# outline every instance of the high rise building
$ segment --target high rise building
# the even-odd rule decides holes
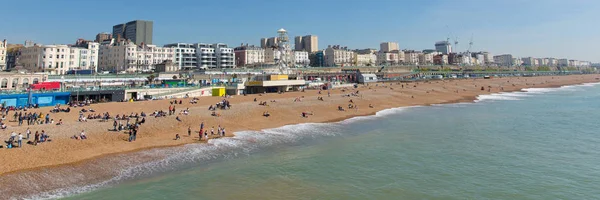
[[[326,49],[324,54],[325,58],[325,65],[328,66],[332,67],[337,66],[350,66],[352,65],[354,60],[353,55],[354,57],[354,52],[350,51],[347,47],[342,47],[339,45],[333,45],[335,46],[330,46]]]
[[[266,44],[265,48],[270,48],[278,46],[279,42],[277,37],[270,37],[272,38],[268,38]]]
[[[493,57],[495,63],[499,66],[510,67],[518,64],[514,61],[514,60],[513,56],[510,54],[505,54],[501,55],[497,55]]]
[[[441,52],[443,54],[448,54],[452,53],[452,48],[451,44],[447,41],[440,41],[435,43],[435,47],[436,51]]]
[[[269,39],[265,38],[261,38],[260,43],[260,48],[267,48],[267,40]]]
[[[319,50],[318,45],[318,37],[314,35],[307,35],[302,37],[302,41],[303,51],[306,51],[310,53],[315,52]]]
[[[124,24],[120,24],[113,26],[113,32],[112,34],[114,38],[123,39],[128,39],[137,45],[146,44],[152,44],[153,30],[153,21],[138,20],[134,20],[136,21],[131,21]]]
[[[108,33],[99,33],[96,35],[96,39],[93,41],[99,43],[104,41],[112,39],[112,34]]]
[[[303,43],[302,38],[303,40],[302,36],[296,36],[295,39],[295,45],[294,47],[295,51],[302,51],[304,50]]]
[[[385,52],[390,52],[395,50],[399,50],[399,46],[398,43],[394,42],[382,42],[384,43],[380,43],[380,51]]]

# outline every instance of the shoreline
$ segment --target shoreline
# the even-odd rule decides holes
[[[378,115],[377,113],[387,109],[402,108],[414,106],[431,106],[437,104],[445,104],[466,103],[464,102],[474,103],[478,96],[501,93],[524,92],[523,89],[530,88],[557,88],[570,85],[579,85],[589,83],[596,83],[600,82],[596,79],[592,79],[585,81],[576,81],[570,84],[562,84],[562,83],[538,85],[528,85],[528,87],[519,87],[511,88],[507,90],[490,92],[474,92],[477,94],[464,96],[460,98],[455,98],[433,103],[418,103],[410,105],[403,105],[395,107],[391,106],[378,107],[373,111],[362,113],[351,114],[325,120],[308,121],[300,122],[296,121],[293,123],[280,123],[275,126],[267,126],[257,130],[255,129],[247,129],[239,128],[236,130],[230,132],[234,134],[227,134],[227,137],[234,137],[236,132],[247,131],[262,131],[266,129],[270,129],[284,126],[311,123],[334,123],[357,117]],[[165,144],[149,146],[123,151],[107,153],[72,162],[62,163],[57,165],[39,166],[31,168],[25,168],[7,172],[0,174],[0,176],[17,176],[18,174],[39,171],[56,169],[61,167],[65,167],[88,164],[100,159],[104,159],[126,154],[131,154],[154,149],[163,149],[177,147],[181,147],[190,144],[197,144],[206,145],[206,141],[199,142],[197,141],[186,142],[177,144]],[[475,81],[480,83],[483,79]],[[595,75],[587,75],[588,78]],[[425,86],[427,82],[421,82]],[[382,83],[380,87],[386,87]],[[508,80],[506,79],[494,79],[497,80]],[[255,97],[258,95],[253,95],[250,97]],[[567,76],[558,76],[562,78]],[[299,92],[295,92],[295,94],[300,94]],[[465,82],[471,81],[470,79]],[[447,81],[441,81],[444,83]],[[415,86],[419,84],[418,82]]]

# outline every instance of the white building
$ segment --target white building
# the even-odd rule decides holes
[[[86,48],[82,47],[71,47],[67,45],[35,45],[22,48],[19,60],[20,64],[27,69],[34,71],[40,71],[55,75],[64,74],[70,70],[92,70],[96,71],[99,63],[99,44],[94,42],[89,42]]]
[[[338,45],[331,46],[331,45],[324,51],[325,57],[325,65],[328,66],[348,66],[352,65],[354,53],[346,48],[348,47],[341,47]]]
[[[523,66],[536,66],[535,62],[536,60],[535,58],[529,57],[524,57],[526,58],[521,58],[522,62],[523,62]]]
[[[234,50],[236,61],[236,65],[237,67],[241,67],[250,65],[254,65],[254,66],[265,63],[265,49],[258,47],[254,46],[244,45],[243,44],[239,47],[234,48]]]
[[[100,48],[100,53],[99,68],[103,70],[108,70],[134,72],[149,72],[153,70],[155,65],[163,63],[165,61],[169,61],[174,62],[175,56],[175,47],[158,47],[155,45],[149,45],[139,46],[130,41],[123,41],[117,42],[113,39],[109,45],[102,45]]]
[[[176,43],[172,44],[168,44],[163,46],[169,48],[173,48],[175,49],[174,62],[177,67],[178,71],[183,69],[187,70],[195,68],[198,66],[196,53],[196,49],[193,44],[185,43]]]
[[[309,53],[305,51],[295,51],[293,52],[293,56],[292,58],[295,65],[303,66],[307,66],[310,64]]]
[[[510,54],[504,54],[502,55],[498,55],[493,57],[495,63],[499,66],[509,67],[514,65],[516,63],[513,63],[513,56]]]
[[[198,62],[198,67],[202,69],[213,68],[235,68],[235,56],[234,49],[227,47],[227,45],[222,43],[210,44],[200,43],[194,45],[196,49],[196,54]]]
[[[374,66],[377,62],[377,55],[373,53],[365,53],[363,54],[355,52],[354,59],[354,65],[359,66]]]
[[[0,70],[6,70],[7,68],[7,40],[5,39],[1,42],[0,43]]]

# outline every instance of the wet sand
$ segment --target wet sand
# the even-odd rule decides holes
[[[384,109],[406,106],[425,105],[471,101],[478,95],[502,92],[518,91],[524,88],[554,87],[599,81],[600,75],[573,75],[571,76],[502,78],[434,81],[410,83],[385,83],[362,85],[357,88],[340,88],[332,90],[329,98],[326,90],[319,94],[317,90],[307,90],[303,92],[290,92],[282,94],[269,94],[228,97],[233,107],[229,110],[217,110],[221,117],[213,117],[208,109],[209,106],[221,101],[223,97],[201,97],[197,104],[190,104],[188,99],[182,99],[183,105],[175,105],[178,112],[189,107],[190,115],[178,115],[183,122],[178,122],[175,115],[156,118],[150,116],[146,117],[146,123],[140,126],[136,142],[127,142],[128,136],[125,131],[121,132],[111,131],[113,124],[112,120],[105,122],[90,120],[86,122],[78,122],[80,108],[73,108],[70,113],[50,113],[51,117],[56,122],[61,118],[65,125],[58,126],[53,124],[24,126],[17,126],[17,122],[9,122],[9,128],[0,131],[0,139],[7,140],[11,132],[24,133],[28,126],[32,132],[32,138],[35,131],[45,130],[53,141],[42,143],[36,146],[24,144],[24,148],[0,149],[1,164],[0,169],[0,177],[16,173],[34,170],[52,170],[53,166],[81,164],[83,162],[92,162],[99,157],[154,148],[204,142],[198,140],[199,124],[204,122],[209,131],[214,126],[216,132],[218,124],[226,128],[228,137],[237,131],[248,130],[258,130],[293,124],[312,122],[332,122],[363,115],[370,115]],[[145,111],[148,115],[156,110],[168,111],[169,100],[157,100],[155,101],[130,102],[94,104],[85,108],[92,108],[98,113],[110,112],[111,116]],[[81,130],[85,130],[88,140],[69,139],[74,135],[78,135]],[[41,108],[29,111],[48,113],[51,108]],[[342,96],[359,90],[358,96]],[[189,126],[193,129],[192,135],[188,137],[187,130]],[[348,104],[358,105],[358,109],[349,109]],[[302,112],[313,113],[307,117],[300,116]],[[260,101],[267,101],[268,106],[258,105]],[[266,110],[270,113],[270,117],[261,116]],[[181,135],[181,140],[174,140],[176,134]],[[344,107],[345,111],[338,111],[338,106]],[[5,118],[12,120],[12,112]],[[323,96],[323,101],[316,99]],[[297,97],[301,100],[296,102]],[[257,102],[252,101],[256,98]]]

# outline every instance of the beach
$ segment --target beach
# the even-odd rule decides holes
[[[208,107],[222,101],[224,97],[201,97],[196,104],[190,104],[190,99],[179,99],[183,104],[176,104],[176,115],[156,118],[151,116],[146,116],[146,122],[140,126],[136,141],[128,142],[128,135],[124,132],[111,131],[113,127],[113,121],[102,122],[98,120],[78,121],[80,108],[73,108],[70,113],[50,113],[51,117],[56,122],[61,118],[65,124],[58,126],[53,124],[17,126],[17,122],[8,122],[9,127],[0,132],[0,138],[6,141],[12,132],[23,133],[29,127],[32,132],[44,130],[50,135],[51,142],[46,142],[36,145],[25,145],[21,148],[0,149],[0,157],[4,158],[0,167],[0,176],[5,176],[26,171],[49,170],[56,166],[81,164],[105,156],[148,149],[206,142],[199,141],[198,134],[201,122],[205,123],[205,130],[214,127],[216,132],[218,126],[226,128],[226,136],[233,136],[234,132],[250,130],[254,131],[294,124],[333,122],[358,116],[371,115],[381,110],[398,107],[463,102],[472,102],[480,95],[495,93],[518,91],[525,88],[543,88],[597,82],[598,75],[573,75],[567,76],[521,77],[482,79],[453,79],[406,83],[372,83],[354,88],[339,88],[329,91],[307,90],[303,92],[289,92],[281,94],[272,93],[259,95],[233,96],[227,99],[232,105],[231,109],[225,110],[216,109],[219,116],[211,116],[212,112]],[[144,112],[149,114],[157,110],[167,111],[171,100],[154,100],[156,101],[122,102],[95,104],[83,108],[93,108],[99,114],[109,112],[111,116]],[[89,139],[83,140],[70,139],[75,135],[79,135],[83,129]],[[39,108],[31,111],[47,113],[53,108]],[[189,115],[179,115],[180,111],[189,108]],[[192,128],[192,135],[188,136],[188,127]],[[269,117],[262,116],[265,111],[269,112]],[[182,138],[174,141],[176,133]],[[6,118],[12,120],[12,111]],[[258,105],[265,100],[268,105]],[[340,105],[345,111],[337,110]],[[182,120],[177,122],[176,116]],[[215,135],[210,139],[219,137]]]

